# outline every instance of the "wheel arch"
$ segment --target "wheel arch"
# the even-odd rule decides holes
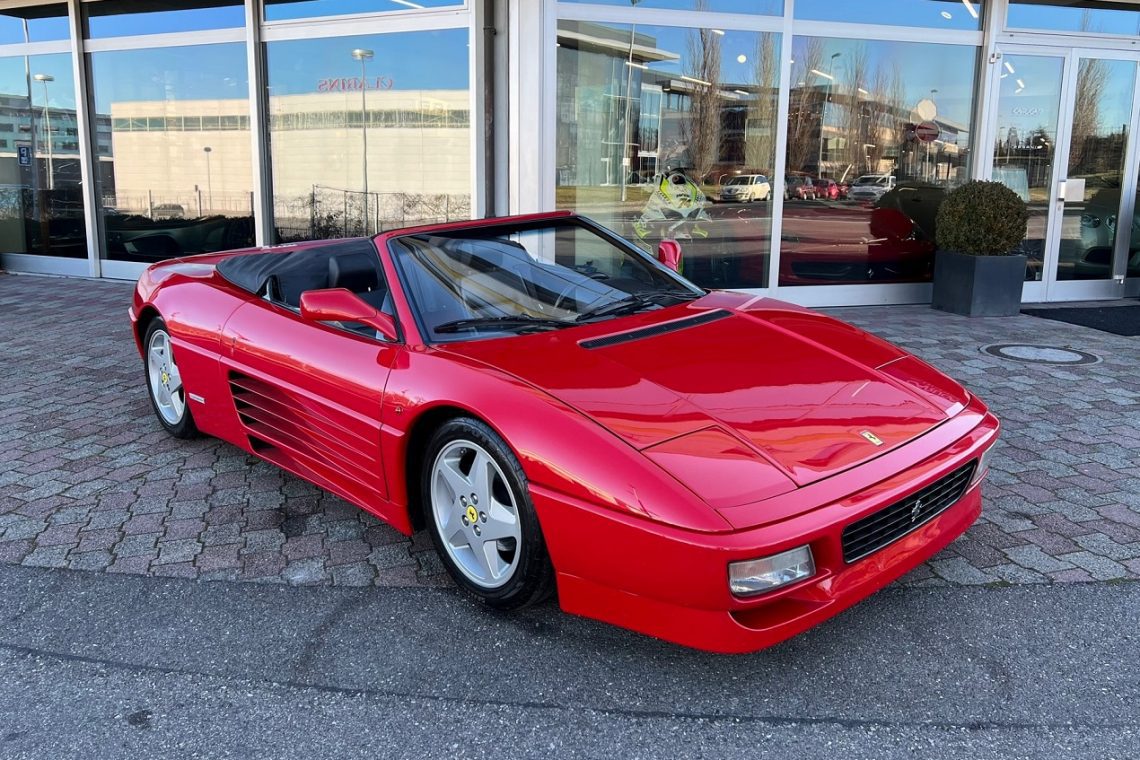
[[[472,418],[489,426],[503,437],[491,423],[482,416],[469,409],[453,404],[441,404],[425,410],[416,417],[406,434],[406,443],[404,449],[404,476],[406,492],[408,520],[413,532],[426,528],[426,521],[419,484],[428,444],[436,431],[451,420],[462,417]]]
[[[145,347],[144,343],[147,331],[154,320],[161,317],[161,315],[157,308],[151,304],[147,304],[139,311],[135,324],[135,335],[137,344],[140,349],[140,353],[145,353]]]

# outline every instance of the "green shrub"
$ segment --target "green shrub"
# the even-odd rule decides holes
[[[1025,236],[1028,217],[1027,205],[1015,192],[1000,182],[982,181],[970,181],[948,193],[937,214],[936,227],[937,244],[940,249],[971,255],[1013,255]]]

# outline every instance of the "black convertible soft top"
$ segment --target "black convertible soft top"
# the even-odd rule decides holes
[[[347,240],[290,251],[271,251],[234,256],[221,260],[216,267],[217,272],[228,281],[241,288],[257,295],[269,295],[272,300],[278,300],[295,308],[299,305],[301,292],[335,286],[330,281],[330,260],[362,262],[374,273],[379,265],[376,249],[368,238]]]

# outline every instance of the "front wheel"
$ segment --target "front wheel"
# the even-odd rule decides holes
[[[424,461],[421,494],[433,541],[446,568],[457,584],[488,605],[500,609],[515,609],[534,604],[549,596],[554,586],[553,572],[522,468],[505,442],[485,423],[462,416],[445,424],[432,437]]]
[[[145,353],[144,362],[148,390],[153,410],[166,431],[177,438],[187,439],[197,437],[199,433],[187,404],[187,397],[182,382],[182,377],[174,356],[170,336],[164,321],[156,317],[148,326],[144,339]]]

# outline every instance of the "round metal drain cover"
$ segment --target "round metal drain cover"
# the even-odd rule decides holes
[[[1079,365],[1094,364],[1100,362],[1101,358],[1093,354],[1073,349],[1060,347],[1022,344],[992,344],[981,348],[983,352],[1000,358],[1029,363],[1060,365]]]

